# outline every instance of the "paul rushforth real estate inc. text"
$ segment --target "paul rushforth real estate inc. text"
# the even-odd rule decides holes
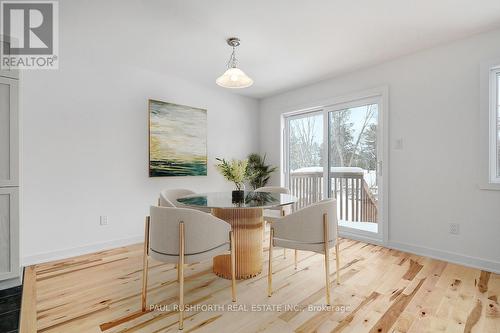
[[[229,304],[188,304],[183,306],[184,311],[191,312],[290,312],[288,311],[297,312],[303,311],[312,312],[326,311],[335,312],[350,312],[350,305],[335,305],[329,306],[325,304],[311,304],[307,305],[299,304],[235,304],[231,303]],[[166,312],[179,311],[180,309],[179,304],[170,304],[166,305],[160,304],[153,304],[148,307],[150,311]]]

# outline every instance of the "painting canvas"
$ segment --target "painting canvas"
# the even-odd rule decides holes
[[[207,175],[207,110],[203,109],[169,103],[153,100],[149,100],[149,177],[181,176],[202,176]]]

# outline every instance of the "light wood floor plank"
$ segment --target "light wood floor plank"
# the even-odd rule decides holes
[[[274,293],[271,298],[267,298],[267,254],[265,254],[263,273],[255,278],[237,281],[237,302],[232,304],[230,282],[213,275],[211,262],[186,265],[185,298],[188,305],[218,305],[233,306],[233,311],[191,309],[185,313],[184,332],[236,332],[240,333],[275,332],[378,332],[463,332],[500,333],[500,275],[347,239],[340,241],[340,285],[336,284],[335,264],[331,264],[331,284],[333,308],[320,310],[325,301],[324,264],[322,255],[300,251],[298,269],[294,270],[293,255],[283,258],[282,251],[277,251],[273,259],[273,277]],[[142,244],[119,248],[26,268],[23,300],[21,332],[146,333],[177,332],[177,313],[172,307],[178,300],[175,267],[151,260],[148,287],[148,305],[168,306],[165,312],[150,307],[145,313],[140,312],[142,253]],[[273,311],[252,311],[252,305],[267,306]],[[285,309],[276,309],[281,305],[290,305]]]
[[[36,274],[34,265],[26,268],[24,272],[21,313],[20,314],[20,322],[19,333],[33,333],[37,331],[37,325],[36,316],[37,312],[36,295]]]

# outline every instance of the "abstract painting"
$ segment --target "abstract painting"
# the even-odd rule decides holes
[[[177,176],[203,176],[207,175],[207,110],[181,105],[154,100],[149,100],[149,176],[154,177]]]

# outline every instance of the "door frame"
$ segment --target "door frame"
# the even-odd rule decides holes
[[[328,116],[330,111],[336,111],[351,107],[369,104],[376,102],[379,106],[378,110],[377,141],[377,162],[379,166],[377,169],[377,177],[381,178],[379,184],[379,198],[378,215],[379,219],[378,223],[380,227],[377,234],[361,230],[343,227],[339,227],[339,233],[341,237],[344,237],[376,244],[388,244],[389,236],[389,89],[387,85],[375,88],[357,92],[318,101],[305,103],[287,112],[282,113],[282,135],[281,139],[283,148],[281,160],[282,172],[281,183],[285,186],[289,186],[288,167],[288,124],[289,120],[309,116],[312,114],[323,114],[323,133],[324,149],[323,153],[328,164],[325,168],[323,164],[323,186],[326,190],[322,195],[329,194],[328,185],[328,169],[329,165],[328,146],[329,127]]]

